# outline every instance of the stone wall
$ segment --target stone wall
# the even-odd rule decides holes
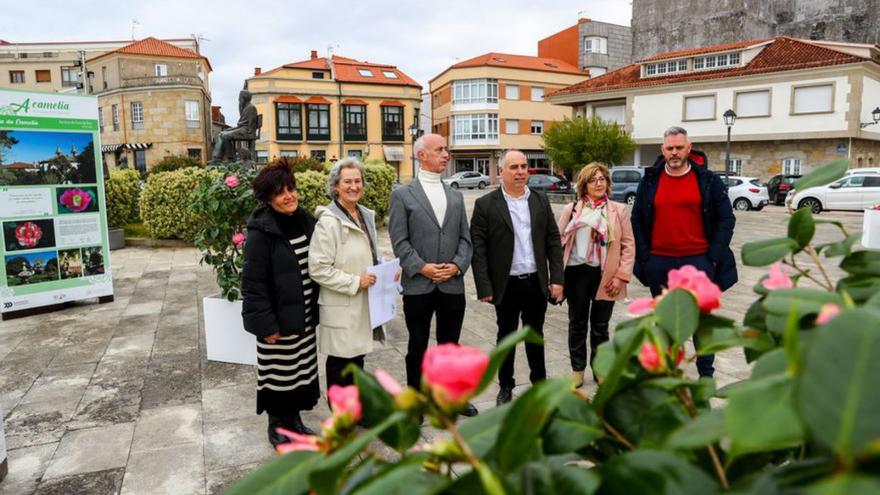
[[[578,50],[581,69],[592,66],[606,67],[609,71],[632,63],[632,49],[633,45],[632,32],[630,27],[594,21],[585,22],[579,22],[579,29]],[[583,39],[589,36],[599,36],[607,38],[607,54],[585,53]]]
[[[783,159],[792,158],[801,159],[801,172],[805,173],[830,161],[847,157],[848,138],[833,139],[735,142],[731,143],[731,159],[742,159],[742,175],[758,177],[765,181],[774,175],[782,172]],[[880,166],[880,142],[857,139],[852,140],[851,167]],[[717,171],[724,170],[726,143],[704,143],[694,142],[694,148],[704,151],[709,159],[710,168]]]
[[[769,1],[749,0],[717,0],[710,2],[699,0],[632,0],[633,59],[637,60],[662,53],[726,43],[784,35],[801,38],[876,44],[880,40],[880,0],[773,0]]]

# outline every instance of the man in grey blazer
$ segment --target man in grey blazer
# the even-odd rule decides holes
[[[421,382],[421,365],[429,340],[432,317],[437,314],[437,343],[458,343],[465,313],[464,274],[469,268],[473,251],[462,194],[441,182],[441,174],[445,170],[449,157],[444,137],[434,134],[428,134],[415,141],[414,150],[421,164],[418,176],[409,184],[392,192],[389,231],[394,253],[400,260],[403,273],[402,278],[404,314],[409,336],[406,364],[408,385],[419,390]],[[476,408],[470,404],[463,414],[471,416],[478,414]]]

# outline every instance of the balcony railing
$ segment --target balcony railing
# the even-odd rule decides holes
[[[197,76],[152,76],[150,77],[126,78],[121,80],[120,87],[124,88],[153,86],[178,85],[200,86],[204,86],[204,82]]]

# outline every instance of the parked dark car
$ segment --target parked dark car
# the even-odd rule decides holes
[[[794,188],[794,184],[802,175],[790,174],[777,174],[770,179],[766,185],[771,204],[782,205],[790,190]]]
[[[535,174],[529,176],[528,185],[530,189],[547,193],[567,193],[571,192],[571,187],[569,182],[563,178],[551,175],[543,174]]]

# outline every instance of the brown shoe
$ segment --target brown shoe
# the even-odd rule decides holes
[[[572,376],[572,383],[574,388],[579,388],[583,385],[584,381],[584,371],[582,370],[580,371],[573,371]]]

